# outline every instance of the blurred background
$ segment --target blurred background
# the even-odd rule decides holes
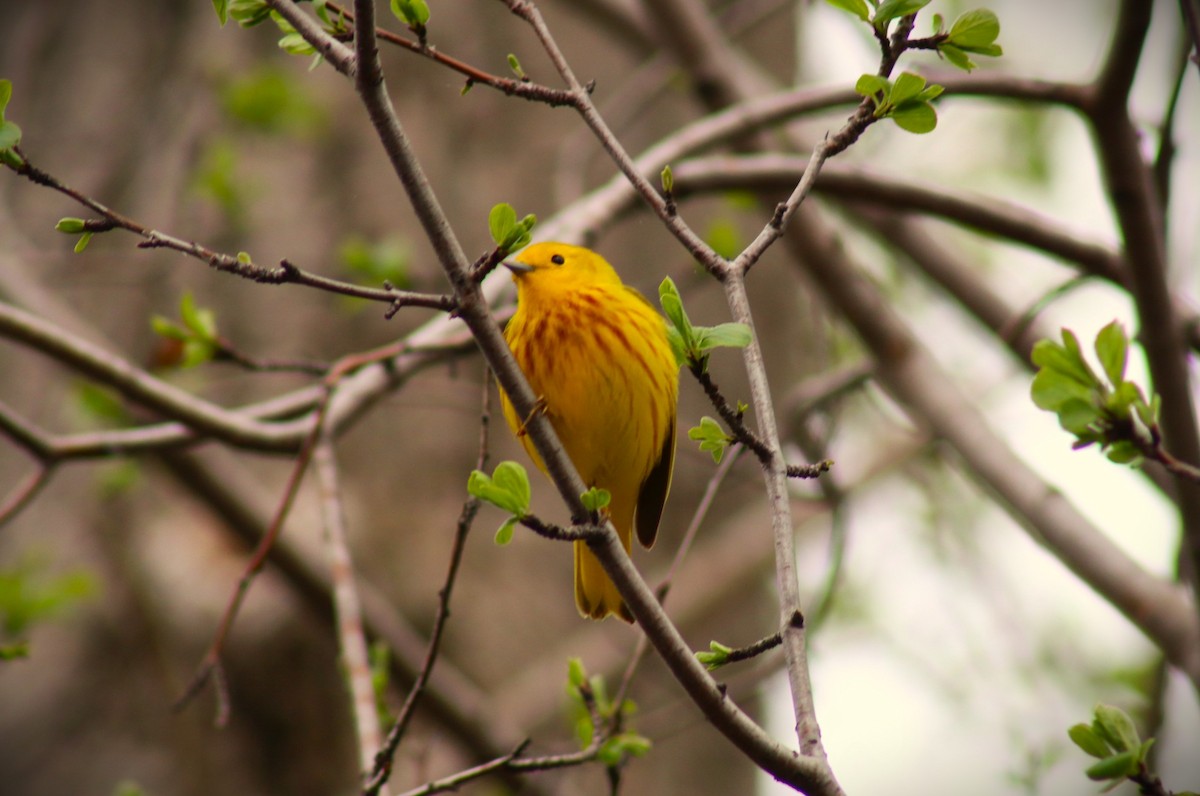
[[[1170,787],[1200,789],[1196,695],[1125,620],[1029,538],[954,457],[862,374],[870,359],[847,326],[826,308],[781,246],[754,270],[750,293],[791,460],[834,458],[828,485],[797,484],[794,499],[803,601],[830,607],[810,638],[816,706],[833,768],[849,793],[1093,794],[1065,731],[1104,700],[1146,717],[1161,714],[1160,770]],[[207,648],[248,551],[215,492],[183,458],[143,456],[64,465],[29,508],[0,529],[0,611],[30,644],[29,658],[0,664],[0,783],[12,794],[321,794],[357,792],[353,729],[327,611],[294,573],[270,566],[254,585],[226,652],[231,721],[217,730],[211,690],[177,713],[170,709]],[[24,154],[63,181],[150,227],[267,265],[282,259],[339,279],[442,292],[445,280],[349,84],[327,67],[279,50],[275,25],[221,28],[207,0],[0,1],[0,75],[15,85],[7,116],[22,125]],[[254,285],[170,252],[138,250],[129,234],[98,235],[80,255],[53,224],[81,208],[6,171],[0,175],[0,295],[208,400],[237,407],[315,382],[311,375],[247,373],[227,363],[178,369],[150,317],[177,318],[184,294],[214,312],[221,334],[248,356],[326,362],[396,340],[433,316],[413,308],[385,321],[381,307],[297,287]],[[481,359],[472,353],[424,370],[365,414],[338,442],[352,551],[362,579],[420,638],[433,620],[468,473],[476,464],[485,381]],[[569,548],[520,532],[507,548],[491,541],[500,513],[485,507],[468,542],[443,654],[474,701],[466,713],[485,736],[510,747],[530,736],[535,754],[577,749],[565,689],[568,657],[617,682],[637,635],[621,622],[584,623],[572,607]],[[574,113],[503,96],[409,53],[383,48],[394,106],[469,256],[488,251],[487,210],[502,200],[545,219],[613,176],[613,167]],[[1070,448],[1070,438],[1028,400],[1029,371],[961,307],[915,273],[887,243],[862,231],[845,207],[815,196],[910,326],[1015,451],[1148,570],[1172,574],[1180,537],[1174,507],[1138,473]],[[917,137],[880,123],[837,163],[1018,202],[1084,238],[1113,247],[1118,239],[1085,126],[1068,110],[948,96],[933,134]],[[747,644],[773,632],[777,619],[770,529],[758,467],[747,457],[731,469],[667,603],[692,647]],[[635,154],[703,113],[685,74],[621,14],[645,19],[633,2],[542,3],[547,21],[627,150]],[[633,683],[634,725],[655,747],[623,770],[624,793],[776,793],[708,724],[652,657]],[[738,47],[781,86],[852,86],[879,58],[867,29],[825,3],[750,0],[710,6]],[[979,69],[1064,82],[1092,79],[1110,40],[1115,2],[994,0],[1005,56]],[[9,340],[0,340],[0,400],[42,427],[64,433],[129,423],[129,409],[84,378]],[[651,215],[639,210],[608,226],[593,244],[648,296],[668,274],[679,284],[695,323],[727,321],[724,298]],[[511,52],[535,81],[558,84],[534,37],[498,2],[435,0],[429,40],[441,51],[502,76]],[[1050,257],[936,222],[928,229],[1018,311],[1030,310],[1075,273]],[[1193,67],[1179,90],[1169,253],[1177,295],[1196,294],[1200,85]],[[651,585],[661,580],[715,468],[684,434],[712,409],[686,373],[682,378],[678,466],[657,548],[634,556]],[[1177,3],[1159,0],[1132,105],[1152,153],[1184,45]],[[484,759],[437,708],[422,711],[397,760],[396,791]],[[278,502],[293,459],[201,445],[194,456],[261,519]],[[744,247],[769,216],[751,195],[731,191],[685,202],[687,221],[723,252]],[[1086,341],[1114,317],[1137,331],[1127,295],[1090,282],[1044,303],[1042,329],[1069,325]],[[733,696],[790,743],[792,707],[774,655],[721,672]],[[471,785],[464,792],[604,793],[605,771],[593,766]],[[327,560],[311,483],[284,531],[288,545],[319,569]],[[749,400],[739,355],[719,352],[711,370],[728,396]],[[0,437],[0,492],[19,482],[33,465],[20,448]],[[492,423],[491,461],[525,458],[502,424]],[[534,479],[535,506],[547,519],[566,519],[547,481]],[[800,123],[812,141],[846,119],[844,107]],[[951,19],[974,5],[937,0],[928,8]],[[945,70],[932,54],[914,54],[905,69]],[[847,386],[810,412],[806,405],[838,379]],[[843,550],[836,590],[825,591],[834,551]],[[398,682],[388,696],[394,710],[407,690]],[[382,7],[381,24],[403,29]]]

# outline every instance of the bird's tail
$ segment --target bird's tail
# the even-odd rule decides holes
[[[633,617],[614,584],[605,571],[599,561],[583,541],[574,541],[574,580],[576,604],[581,615],[594,619],[604,619],[610,614],[615,614],[627,622],[633,623]],[[630,549],[630,533],[621,535],[627,554]]]

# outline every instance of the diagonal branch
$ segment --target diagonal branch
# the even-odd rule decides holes
[[[1163,207],[1159,204],[1150,167],[1143,160],[1140,136],[1129,114],[1128,95],[1150,23],[1151,5],[1133,0],[1121,3],[1109,56],[1093,87],[1094,96],[1086,111],[1097,139],[1098,156],[1124,242],[1132,291],[1141,327],[1140,335],[1156,391],[1162,397],[1161,424],[1165,446],[1186,464],[1200,465],[1200,435],[1192,397],[1186,348],[1169,290]],[[1200,596],[1200,486],[1185,478],[1176,478],[1183,527],[1183,555],[1195,593]]]

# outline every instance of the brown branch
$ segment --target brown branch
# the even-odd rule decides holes
[[[329,397],[332,393],[331,388],[326,394],[326,399],[318,409],[313,427],[298,455],[287,482],[279,506],[269,526],[248,561],[222,616],[213,640],[193,678],[174,704],[176,710],[182,709],[195,697],[214,676],[221,677],[220,660],[224,650],[224,646],[244,599],[257,575],[261,571],[290,511],[304,474],[323,433]],[[224,726],[227,719],[227,710],[218,709],[217,726]],[[219,695],[225,689],[218,689]]]
[[[333,587],[336,633],[354,721],[360,764],[364,770],[370,765],[373,751],[379,747],[381,736],[367,643],[352,557],[349,548],[334,441],[325,426],[313,452],[313,464],[318,483],[322,521],[329,550],[330,579]]]
[[[1060,494],[1050,489],[990,428],[974,403],[966,399],[862,270],[831,232],[805,217],[802,226],[803,251],[797,255],[811,277],[849,321],[878,362],[878,378],[883,387],[917,419],[952,446],[972,472],[997,493],[1008,510],[1082,580],[1101,594],[1166,653],[1173,662],[1200,687],[1200,624],[1177,587],[1151,575],[1101,533]]]
[[[1131,286],[1141,328],[1140,336],[1156,392],[1162,397],[1161,422],[1164,444],[1179,460],[1200,466],[1200,434],[1193,402],[1186,349],[1169,290],[1164,218],[1149,166],[1143,161],[1140,135],[1128,111],[1128,95],[1150,23],[1151,7],[1137,0],[1125,0],[1120,4],[1113,41],[1103,68],[1093,87],[1094,97],[1086,112],[1097,137],[1097,153],[1124,241]],[[1194,592],[1200,597],[1200,486],[1185,478],[1177,478],[1180,515],[1184,528],[1183,553]]]
[[[301,269],[286,260],[282,260],[277,268],[267,268],[253,264],[249,259],[217,252],[197,242],[184,240],[150,228],[102,204],[37,167],[23,153],[21,166],[4,165],[19,176],[69,197],[101,216],[102,220],[85,221],[85,227],[97,231],[122,229],[142,237],[137,248],[150,249],[163,248],[183,253],[204,262],[216,270],[263,284],[297,284],[333,293],[386,303],[393,306],[418,306],[451,312],[456,307],[452,298],[444,295],[424,294],[385,288],[370,288],[325,277]]]
[[[465,77],[467,86],[484,85],[509,95],[545,104],[551,107],[576,105],[575,96],[567,91],[555,89],[526,80],[506,78],[492,74],[446,54],[431,46],[410,40],[383,28],[376,28],[375,35],[379,39],[424,57],[461,74]],[[330,1],[326,6],[336,13],[343,15],[348,21],[354,22],[354,12]]]

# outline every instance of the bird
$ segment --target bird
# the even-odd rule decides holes
[[[517,287],[517,307],[503,335],[538,400],[538,411],[543,411],[586,486],[607,490],[612,496],[607,512],[628,555],[635,527],[640,544],[649,549],[654,543],[671,483],[674,464],[679,367],[667,338],[666,321],[635,288],[623,284],[616,270],[602,256],[586,248],[559,242],[543,242],[530,245],[505,263]],[[585,542],[577,539],[574,544],[574,591],[577,610],[585,618],[602,619],[614,614],[632,624],[633,617],[617,589]],[[524,428],[529,418],[519,415],[504,390],[499,389],[505,420],[537,467],[545,474],[546,468]]]

